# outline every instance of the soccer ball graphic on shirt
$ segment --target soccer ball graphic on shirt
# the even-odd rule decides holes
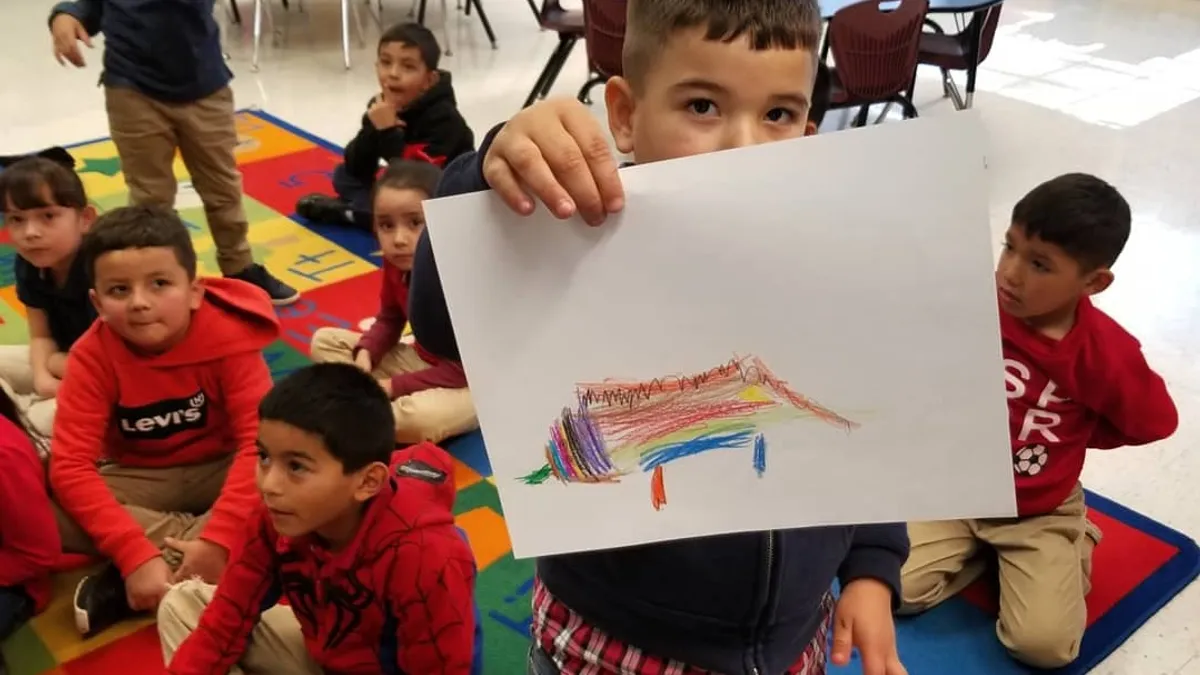
[[[1014,472],[1019,475],[1032,476],[1038,475],[1044,467],[1048,459],[1046,449],[1042,444],[1025,446],[1014,454]]]

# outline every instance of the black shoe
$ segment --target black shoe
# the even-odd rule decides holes
[[[76,587],[73,602],[76,626],[82,637],[90,637],[122,621],[136,616],[136,612],[128,606],[124,581],[118,568],[110,563],[103,570],[83,578]]]
[[[274,305],[280,306],[292,304],[299,300],[301,294],[294,289],[273,276],[266,268],[259,264],[253,263],[239,273],[225,275],[226,277],[247,282],[259,287],[266,291]]]
[[[352,209],[350,205],[338,198],[322,194],[314,193],[301,198],[296,205],[296,213],[307,220],[321,224],[348,226],[353,226],[355,222]]]

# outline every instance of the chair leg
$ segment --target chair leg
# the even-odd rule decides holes
[[[349,70],[351,67],[350,44],[350,6],[351,0],[342,0],[341,5],[342,33],[342,39],[343,53],[345,69]]]
[[[857,127],[864,127],[867,122],[869,114],[869,104],[861,106],[852,126]]]
[[[548,60],[536,83],[524,103],[523,108],[530,106],[539,99],[544,97],[551,88],[558,73],[562,67],[562,63],[566,61],[577,39],[573,36],[560,35],[560,40],[554,51]]]
[[[254,0],[253,33],[252,72],[258,72],[260,65],[260,49],[262,29],[263,11],[262,3],[270,0]]]
[[[232,23],[239,25],[241,25],[242,21],[240,10],[238,6],[237,0],[230,0],[231,11],[232,17]]]
[[[493,49],[497,49],[497,43],[495,34],[485,11],[480,0],[467,0],[466,5],[467,10],[465,14],[470,15],[470,7],[473,5],[487,35]]]
[[[590,91],[595,87],[604,84],[608,79],[600,74],[595,74],[583,85],[578,94],[577,99],[586,105],[591,105],[592,101],[590,95]]]

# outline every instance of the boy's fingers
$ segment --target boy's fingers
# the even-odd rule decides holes
[[[91,39],[86,30],[81,25],[77,29],[77,38],[83,42],[89,49],[93,47]]]
[[[527,215],[533,212],[533,202],[522,188],[514,172],[507,162],[499,158],[485,161],[483,170],[485,181],[506,203],[515,212],[522,215]]]
[[[850,659],[852,647],[852,631],[849,622],[844,621],[840,618],[836,618],[835,621],[833,641],[831,651],[831,658],[834,664],[840,666],[848,664]]]
[[[898,657],[892,657],[889,661],[886,671],[886,675],[908,675],[908,672],[901,662]]]
[[[624,204],[624,193],[618,170],[617,163],[606,139],[591,114],[581,109],[571,109],[563,117],[563,124],[567,131],[575,140],[591,170],[591,174],[599,193],[603,209],[608,213],[620,211]]]
[[[545,204],[557,218],[566,218],[574,214],[575,207],[567,190],[560,184],[557,174],[534,141],[527,139],[514,143],[514,147],[507,148],[495,164],[506,164],[515,180],[510,183],[505,170],[494,170],[505,186],[503,194],[508,202],[521,213],[530,213],[533,205],[528,203],[528,208],[522,209],[517,206],[524,194],[519,186],[524,185],[533,196]],[[485,167],[485,177],[489,179],[489,184],[499,190],[495,184],[491,182],[493,176],[487,176]]]
[[[574,206],[573,211],[577,211],[589,224],[595,225],[603,222],[605,210],[589,163],[578,140],[564,126],[557,126],[541,131],[537,144],[558,183],[564,188]],[[562,218],[573,214],[554,208],[556,215]]]

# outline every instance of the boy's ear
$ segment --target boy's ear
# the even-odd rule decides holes
[[[191,289],[189,306],[192,311],[198,310],[202,303],[205,292],[205,288],[198,276],[190,282]]]
[[[98,295],[95,288],[89,288],[88,295],[90,301],[97,313],[98,318],[102,321],[107,321],[99,303]]]
[[[633,117],[635,112],[636,102],[629,82],[621,76],[614,76],[607,81],[605,88],[605,98],[609,127],[617,149],[621,154],[629,154],[633,152]]]
[[[1102,268],[1091,273],[1085,284],[1084,290],[1087,295],[1095,295],[1100,293],[1110,287],[1115,278],[1113,272],[1108,268]]]
[[[366,502],[380,492],[389,479],[389,469],[387,465],[381,462],[374,462],[360,471],[358,482],[354,492],[355,501]]]
[[[806,136],[815,135],[818,129],[817,124],[810,119],[806,124],[804,135]]]

